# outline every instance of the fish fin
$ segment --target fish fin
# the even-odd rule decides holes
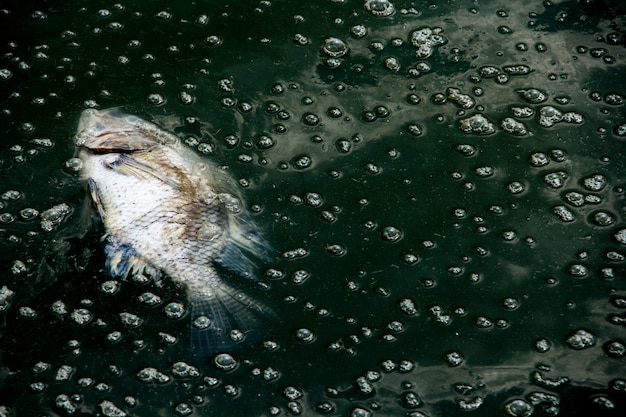
[[[112,276],[117,276],[126,279],[128,275],[145,274],[157,279],[159,278],[160,272],[134,250],[130,245],[117,242],[113,238],[109,237],[108,242],[105,248],[105,252],[107,256],[106,266]]]
[[[232,352],[242,341],[248,343],[260,340],[262,334],[263,320],[276,315],[272,310],[250,297],[220,282],[218,285],[213,285],[214,293],[209,296],[205,295],[195,295],[191,297],[191,347],[193,355],[202,358],[206,358],[221,352]]]
[[[89,178],[87,182],[90,194],[96,208],[102,220],[104,220],[105,216],[105,212],[101,201],[98,188],[96,183],[93,179]]]
[[[270,259],[274,251],[270,244],[264,239],[254,227],[246,214],[241,213],[237,214],[229,214],[229,225],[230,237],[222,253],[216,260],[220,265],[233,272],[243,277],[254,279],[254,271],[258,266],[259,261],[263,263]]]
[[[141,179],[146,179],[151,176],[174,188],[180,188],[180,183],[177,181],[167,176],[162,174],[151,166],[138,161],[127,154],[121,154],[113,161],[105,163],[107,167],[121,174],[135,177]]]

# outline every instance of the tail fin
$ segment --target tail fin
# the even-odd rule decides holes
[[[192,313],[191,320],[191,347],[193,355],[202,358],[206,358],[221,352],[229,352],[237,348],[238,344],[244,342],[248,343],[259,340],[262,334],[263,323],[272,318],[274,314],[272,310],[242,293],[220,282],[214,289],[214,293],[210,296],[204,296],[192,295],[191,300]]]

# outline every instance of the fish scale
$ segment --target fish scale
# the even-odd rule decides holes
[[[228,178],[209,163],[181,144],[175,136],[144,120],[111,110],[87,110],[82,114],[76,139],[78,155],[83,162],[82,177],[87,184],[93,201],[104,224],[108,242],[105,249],[109,273],[126,279],[127,275],[144,273],[158,278],[162,273],[186,285],[192,309],[192,346],[197,355],[209,356],[219,351],[233,349],[234,343],[228,336],[234,329],[249,334],[258,334],[262,317],[270,312],[266,307],[226,283],[214,267],[216,262],[244,276],[253,277],[253,259],[266,260],[269,246],[259,235],[241,206]]]

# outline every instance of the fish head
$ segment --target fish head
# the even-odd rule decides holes
[[[127,153],[137,151],[146,151],[166,142],[165,139],[158,136],[149,134],[153,125],[135,116],[122,113],[116,108],[104,110],[88,109],[83,111],[80,118],[77,133],[75,137],[75,145],[79,148],[85,148],[96,153]]]

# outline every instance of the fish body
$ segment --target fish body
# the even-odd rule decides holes
[[[258,331],[259,321],[270,310],[228,285],[218,273],[214,263],[219,263],[241,275],[252,277],[253,259],[262,259],[268,254],[268,246],[252,226],[229,177],[181,143],[177,136],[137,117],[120,113],[114,109],[100,111],[89,109],[82,113],[75,141],[78,156],[83,162],[81,174],[106,230],[107,268],[112,275],[125,278],[131,274],[145,273],[158,278],[162,272],[186,285],[192,308],[193,333],[195,354],[207,355],[232,348],[234,332],[244,334]]]

